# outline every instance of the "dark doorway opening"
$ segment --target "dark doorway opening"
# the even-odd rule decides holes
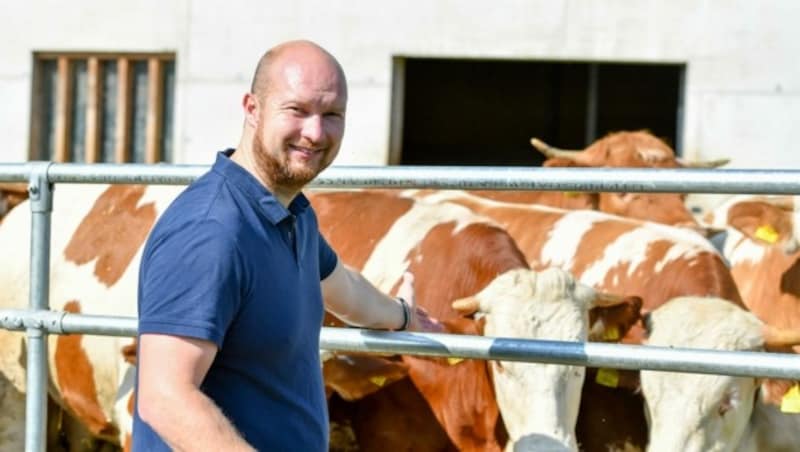
[[[612,131],[646,129],[665,140],[678,151],[682,114],[683,79],[685,68],[684,64],[649,64],[408,58],[394,58],[392,129],[390,163],[414,165],[478,165],[539,166],[543,159],[528,142],[534,136],[560,148],[579,149]]]

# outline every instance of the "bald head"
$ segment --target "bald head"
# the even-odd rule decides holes
[[[269,90],[273,77],[288,65],[297,64],[306,64],[327,66],[334,69],[340,79],[343,91],[346,94],[346,79],[343,69],[334,56],[315,43],[305,40],[289,41],[278,45],[267,51],[259,60],[251,85],[251,92],[258,98],[262,100]]]

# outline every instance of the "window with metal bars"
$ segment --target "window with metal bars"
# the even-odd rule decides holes
[[[173,158],[173,113],[175,89],[175,53],[83,53],[35,52],[34,57],[34,75],[32,87],[31,127],[29,157],[33,160],[88,163],[102,162],[117,163],[144,163],[171,162]]]

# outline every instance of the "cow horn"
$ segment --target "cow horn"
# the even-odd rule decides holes
[[[618,305],[624,302],[625,297],[615,294],[604,292],[596,292],[595,297],[593,304],[594,307],[608,307]]]
[[[576,158],[575,153],[582,151],[578,150],[564,150],[553,147],[544,142],[539,139],[534,137],[535,138],[531,138],[531,143],[535,149],[536,149],[548,158],[555,158],[559,157],[570,160],[574,160]]]
[[[680,158],[676,159],[682,167],[689,168],[717,168],[725,165],[729,163],[731,159],[722,159],[706,161],[694,161],[690,162]]]
[[[800,329],[779,328],[769,325],[764,325],[763,333],[765,348],[772,348],[785,347],[797,345],[800,345]]]
[[[479,310],[479,302],[477,298],[473,297],[466,297],[453,301],[451,305],[453,309],[461,313],[466,315],[470,315],[474,313]]]

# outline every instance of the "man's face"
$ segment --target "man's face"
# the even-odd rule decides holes
[[[254,154],[260,172],[279,188],[298,191],[331,164],[338,152],[344,132],[347,94],[344,80],[334,65],[326,61],[319,61],[311,63],[301,64],[289,62],[275,66],[267,91],[259,100],[261,114],[254,135]]]

